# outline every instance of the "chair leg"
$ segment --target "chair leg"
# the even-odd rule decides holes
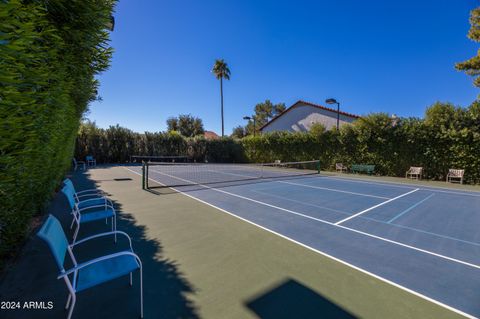
[[[66,309],[70,308],[69,307],[72,295],[70,294],[69,294],[65,308]]]
[[[133,286],[132,276],[132,272],[130,272],[130,277],[129,275],[130,279],[130,286]]]
[[[143,274],[142,265],[140,265],[140,290],[141,306],[141,313],[140,317],[143,318]]]
[[[78,236],[80,225],[78,224],[76,229],[75,230],[73,237],[72,245],[75,244],[77,236]]]
[[[116,234],[117,229],[116,218],[116,213],[112,218],[112,224],[114,228],[114,240],[116,244],[117,241],[117,232]]]
[[[73,311],[76,301],[76,297],[74,294],[72,297],[72,303],[70,307],[69,313],[68,314],[67,319],[70,319],[72,315]]]

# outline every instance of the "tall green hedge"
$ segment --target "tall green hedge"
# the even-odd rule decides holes
[[[79,1],[51,0],[35,1],[7,0],[0,2],[0,260],[15,247],[24,234],[31,216],[43,209],[70,165],[80,120],[88,105],[96,96],[97,83],[93,76],[107,68],[112,52],[108,44],[108,33],[105,29],[113,9],[114,1],[106,0],[101,1],[87,0]]]
[[[334,129],[327,131],[319,126],[307,133],[276,132],[238,139],[227,138],[215,140],[207,140],[202,137],[186,138],[176,133],[150,133],[140,134],[118,126],[113,126],[105,130],[97,128],[93,123],[86,122],[80,130],[77,140],[77,157],[82,158],[91,153],[101,162],[127,162],[130,155],[187,155],[196,161],[223,162],[272,162],[278,159],[285,161],[299,161],[319,159],[323,169],[334,169],[335,162],[342,162],[346,165],[357,164],[375,164],[377,175],[404,176],[406,170],[411,166],[424,166],[426,178],[443,179],[449,168],[464,168],[466,172],[466,181],[472,183],[480,183],[480,103],[475,102],[468,108],[456,107],[448,103],[436,103],[427,109],[424,119],[414,118],[403,118],[394,121],[388,114],[381,113],[373,114],[363,117],[351,125],[344,126],[338,131]]]
[[[131,131],[118,125],[103,129],[99,128],[93,123],[87,121],[81,125],[77,138],[75,156],[80,159],[84,159],[88,155],[94,155],[98,163],[124,163],[129,162],[131,155],[144,155],[187,156],[194,161],[201,162],[207,161],[212,162],[245,162],[246,159],[243,153],[243,146],[237,141],[228,137],[216,140],[205,139],[202,135],[191,138],[187,138],[174,131],[170,132],[146,132],[142,134]]]

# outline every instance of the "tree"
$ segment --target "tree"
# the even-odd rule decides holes
[[[241,138],[245,137],[246,134],[245,129],[243,126],[239,125],[240,126],[235,127],[232,132],[231,137],[237,138]]]
[[[255,131],[258,131],[260,127],[264,125],[273,118],[282,112],[286,109],[285,103],[280,103],[274,104],[268,99],[263,102],[257,104],[254,109],[255,115],[254,114],[255,120]],[[253,120],[250,120],[246,127],[246,134],[253,134],[254,129],[253,127],[254,125]]]
[[[226,62],[222,59],[217,59],[214,64],[212,71],[213,74],[214,72],[215,77],[220,80],[221,102],[221,110],[222,132],[222,138],[224,135],[224,117],[223,96],[223,79],[229,80],[230,78],[230,73],[231,73],[228,67]]]
[[[465,71],[465,73],[474,77],[474,85],[480,88],[480,50],[477,51],[477,55],[463,62],[457,63],[455,67],[458,70]],[[480,7],[479,7],[472,10],[470,16],[470,21],[471,27],[469,31],[467,37],[476,42],[480,42]]]
[[[167,119],[167,127],[168,131],[178,131],[182,135],[186,137],[193,137],[197,135],[201,135],[204,134],[204,129],[202,120],[200,118],[192,116],[191,114],[185,114],[183,115],[179,115],[178,118],[174,117]]]
[[[166,124],[167,122],[167,131],[177,131],[179,130],[178,125],[178,118],[174,117],[170,117],[169,119],[168,117]]]

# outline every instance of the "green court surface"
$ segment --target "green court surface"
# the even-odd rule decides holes
[[[120,166],[94,168],[72,177],[79,189],[95,186],[107,192],[119,209],[118,228],[132,235],[134,249],[142,260],[144,267],[145,318],[349,318],[353,317],[372,318],[456,318],[460,315],[409,292],[293,242],[194,199],[166,188],[150,192],[141,190],[141,177]],[[54,301],[55,306],[52,310],[2,311],[2,318],[64,318],[66,314],[63,309],[67,294],[64,283],[56,279],[56,268],[47,247],[32,235],[18,258],[3,276],[0,285],[0,300]],[[129,287],[126,277],[79,294],[73,318],[138,318],[138,278],[134,276],[134,287]],[[65,199],[58,193],[49,209],[51,213],[60,217],[66,231],[70,220]],[[104,242],[85,249],[85,256],[94,255],[112,247],[112,242]],[[81,229],[80,236],[96,231],[107,231],[109,226],[99,224]]]

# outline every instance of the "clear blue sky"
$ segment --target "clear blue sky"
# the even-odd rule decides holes
[[[467,38],[469,11],[479,4],[473,0],[452,0],[361,1],[355,0],[325,1],[196,1],[120,0],[115,13],[116,25],[111,37],[115,51],[110,69],[99,77],[101,84],[99,92],[104,101],[92,103],[88,117],[102,127],[119,124],[139,132],[165,130],[167,117],[190,113],[203,119],[205,129],[221,133],[219,81],[210,73],[215,58],[224,58],[231,69],[231,80],[224,84],[226,134],[230,134],[234,126],[245,123],[242,116],[252,114],[256,103],[269,99],[274,103],[283,102],[289,106],[299,99],[322,104],[326,98],[333,97],[340,101],[343,110],[360,115],[372,112],[387,112],[405,116],[423,116],[425,108],[436,101],[447,101],[466,107],[480,94],[468,76],[454,69],[454,63],[467,59],[476,53],[478,45]]]

